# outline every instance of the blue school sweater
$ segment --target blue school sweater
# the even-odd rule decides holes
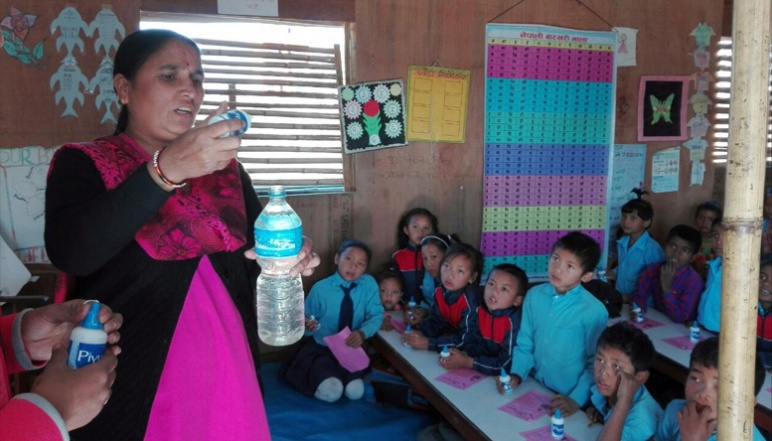
[[[629,250],[628,245],[630,241],[630,236],[625,236],[617,241],[618,266],[616,269],[616,277],[615,288],[624,295],[631,295],[635,289],[641,274],[644,268],[652,264],[662,262],[665,258],[661,245],[649,235],[648,230],[644,232]]]
[[[705,291],[702,293],[698,307],[698,312],[697,319],[701,325],[711,332],[718,333],[720,326],[721,300],[722,268],[722,259],[719,257],[707,263],[708,267],[708,275],[705,287]]]
[[[534,287],[527,293],[523,306],[523,315],[520,329],[518,333],[511,372],[525,379],[533,370],[533,375],[536,380],[550,389],[571,398],[581,406],[587,403],[590,395],[590,387],[594,383],[593,369],[597,340],[608,323],[608,312],[604,305],[580,285],[559,296],[551,284],[545,283]]]
[[[625,421],[620,441],[647,441],[655,434],[664,411],[647,390],[645,386],[641,386],[636,393]],[[604,421],[608,422],[611,417],[615,407],[606,410],[606,397],[602,395],[594,384],[591,387],[591,399],[592,405],[604,416]]]

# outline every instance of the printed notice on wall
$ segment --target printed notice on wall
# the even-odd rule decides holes
[[[251,16],[263,16],[278,17],[278,0],[217,0],[218,10],[218,14],[246,15]]]
[[[615,144],[613,152],[611,182],[609,190],[608,217],[607,221],[611,234],[615,234],[617,226],[621,223],[621,206],[637,196],[630,190],[643,187],[646,157],[646,144]]]
[[[680,147],[676,146],[658,152],[653,155],[652,162],[652,183],[651,188],[654,193],[661,193],[678,191],[679,183],[680,155]]]
[[[426,66],[409,66],[408,77],[408,95],[409,99],[407,140],[414,141],[453,142],[462,143],[465,139],[465,131],[470,72],[466,70]]]

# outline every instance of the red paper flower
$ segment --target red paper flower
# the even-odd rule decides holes
[[[365,104],[363,108],[363,112],[368,116],[373,117],[379,114],[380,108],[380,107],[376,101],[371,99],[366,103]]]
[[[0,25],[6,28],[11,29],[20,40],[24,41],[29,31],[30,27],[34,26],[37,16],[35,15],[22,13],[17,7],[13,6],[11,8],[11,15],[4,18],[0,23]]]

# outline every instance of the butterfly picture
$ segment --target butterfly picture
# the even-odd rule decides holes
[[[665,100],[659,100],[656,96],[652,95],[649,96],[650,101],[652,108],[652,119],[651,124],[653,125],[657,123],[661,118],[668,123],[672,123],[671,117],[670,115],[672,103],[675,96],[675,93],[670,93]]]

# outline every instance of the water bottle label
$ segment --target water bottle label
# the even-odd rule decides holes
[[[701,329],[697,328],[696,329],[692,328],[690,331],[690,341],[693,342],[699,342],[700,336],[700,330]]]
[[[104,352],[105,344],[97,344],[79,343],[71,341],[68,350],[68,366],[71,368],[79,368],[95,362],[99,360]]]
[[[564,425],[562,424],[552,424],[551,429],[551,434],[553,438],[558,439],[563,439],[564,437]]]
[[[298,254],[302,245],[302,225],[288,230],[269,230],[258,228],[255,231],[256,245],[255,251],[258,256],[265,257],[281,258],[294,256]]]

